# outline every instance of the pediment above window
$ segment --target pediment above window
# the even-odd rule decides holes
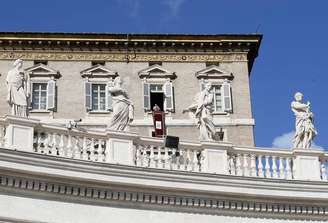
[[[156,64],[140,71],[139,72],[138,74],[140,78],[164,78],[175,79],[176,77],[176,76],[175,72],[173,72],[169,71],[161,66],[161,65]]]
[[[59,71],[53,69],[46,65],[40,63],[26,69],[25,70],[28,74],[29,72],[30,77],[44,77],[55,78],[59,78],[60,76],[60,75]]]
[[[207,67],[204,69],[197,72],[196,72],[195,76],[199,79],[233,79],[233,75],[232,73],[225,70],[224,70],[216,65],[212,65],[212,66]]]
[[[118,76],[117,72],[110,70],[104,66],[103,65],[97,64],[80,72],[82,77],[86,77],[91,78],[95,77],[102,78],[114,78]]]

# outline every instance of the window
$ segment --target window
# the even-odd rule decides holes
[[[213,98],[214,102],[214,111],[217,112],[223,112],[222,100],[221,85],[215,85],[213,86],[214,100]]]
[[[207,68],[208,67],[215,65],[213,66],[219,66],[220,63],[218,62],[207,62],[205,63]]]
[[[47,92],[47,84],[45,83],[35,83],[33,84],[32,97],[32,109],[35,110],[46,110]]]
[[[90,112],[106,112],[112,110],[112,96],[108,91],[108,87],[114,83],[111,81],[106,84],[104,83],[94,83],[87,81],[85,83],[85,106],[87,111]]]
[[[35,60],[34,62],[34,66],[35,65],[39,64],[48,65],[48,61],[46,60]]]
[[[50,81],[42,83],[32,83],[32,97],[31,106],[32,110],[53,110],[55,107],[55,90],[56,86],[54,80],[50,80]]]
[[[168,81],[164,83],[144,83],[144,109],[147,111],[153,110],[153,109],[155,105],[156,104],[160,107],[161,111],[172,111],[174,110],[173,103],[173,90],[172,83]]]
[[[231,92],[231,88],[230,84],[228,80],[224,80],[224,82],[219,84],[215,84],[215,83],[212,84],[213,100],[213,104],[214,112],[221,113],[225,112],[230,113],[232,113],[232,103]],[[205,82],[201,82],[201,90],[203,90],[205,85]]]
[[[158,65],[162,66],[162,62],[160,61],[150,61],[149,63],[148,61],[149,67],[154,65]]]
[[[92,61],[91,64],[92,66],[99,65],[105,66],[105,61]]]
[[[92,110],[95,111],[105,111],[106,109],[106,84],[92,84]]]

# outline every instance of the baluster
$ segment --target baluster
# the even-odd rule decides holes
[[[159,145],[157,148],[157,155],[155,159],[156,165],[154,165],[158,168],[162,168],[161,152],[161,148]]]
[[[38,153],[42,153],[43,152],[42,141],[42,136],[40,131],[38,131],[37,134],[37,141],[36,139],[37,143],[37,146],[36,144],[37,151]]]
[[[170,169],[170,160],[171,160],[169,156],[169,152],[167,147],[164,147],[164,157],[163,168],[168,169]]]
[[[4,126],[1,125],[0,128],[0,147],[4,147],[5,146],[4,139],[5,141],[5,137],[3,136],[5,136],[4,132],[5,130]]]
[[[66,157],[68,158],[72,158],[73,154],[73,153],[72,149],[73,151],[72,141],[72,137],[69,133],[68,137],[67,144],[66,148],[67,146]]]
[[[248,159],[249,161],[249,155],[247,154],[243,154],[243,175],[246,176],[250,176],[250,171],[249,164]]]
[[[327,175],[326,164],[325,160],[323,160],[321,164],[321,176],[322,180],[327,181],[328,177]]]
[[[277,166],[276,161],[276,156],[272,156],[272,178],[276,178],[274,179],[278,178]]]
[[[74,150],[74,158],[77,159],[81,159],[81,151],[79,145],[79,143],[80,137],[78,136],[75,137]]]
[[[148,147],[147,146],[143,146],[142,155],[142,159],[143,157],[142,162],[143,162],[142,166],[145,167],[149,167],[150,165],[150,155],[148,155],[147,150]]]
[[[152,144],[150,147],[150,157],[149,155],[150,160],[150,164],[149,164],[151,168],[154,168],[156,164],[155,162],[154,147]]]
[[[197,154],[197,150],[193,150],[193,162],[192,160],[193,164],[193,171],[198,172],[200,171],[199,162],[198,161]]]
[[[236,156],[234,154],[230,154],[229,162],[230,174],[232,175],[236,175],[236,164],[235,159],[236,161]]]
[[[91,138],[91,142],[89,150],[90,154],[89,156],[91,161],[95,161],[95,139],[93,138]]]
[[[141,155],[142,157],[141,152],[141,145],[137,145],[136,148],[136,159],[135,157],[136,161],[136,166],[142,166],[142,160],[141,157],[142,159]]]
[[[187,167],[187,171],[192,171],[192,162],[191,155],[191,151],[189,148],[186,152],[186,156],[187,156],[186,160],[187,162],[186,163]]]
[[[264,156],[260,155],[258,157],[258,176],[260,177],[264,177],[264,173],[263,168],[262,157]]]
[[[280,157],[279,160],[279,178],[283,179],[285,176],[285,168],[283,164],[284,160],[283,157]]]
[[[180,150],[179,154],[180,154],[178,161],[178,169],[181,170],[186,170],[186,151],[184,150]]]
[[[44,147],[43,148],[43,152],[44,154],[48,155],[50,150],[49,146],[50,140],[50,134],[46,133],[45,134],[45,138],[43,143]]]
[[[105,146],[104,141],[105,140],[99,139],[98,155],[98,161],[100,162],[104,162],[105,155],[104,154],[105,151],[104,150]]]
[[[177,168],[177,164],[178,160],[177,162],[178,157],[176,155],[176,149],[174,148],[170,151],[172,151],[171,158],[171,168],[172,170],[176,170]]]
[[[269,161],[270,156],[268,155],[266,155],[265,158],[265,177],[267,178],[271,178],[270,164]]]
[[[65,153],[64,142],[64,136],[62,133],[60,136],[59,151],[59,156],[65,157]]]
[[[84,135],[83,139],[82,148],[82,159],[84,160],[88,160],[89,156],[88,154],[87,143],[87,139]]]
[[[237,154],[236,161],[236,175],[241,176],[243,173],[242,169],[241,154]]]
[[[292,179],[292,175],[291,164],[291,158],[287,157],[286,160],[286,176],[285,174],[286,178],[287,179]]]
[[[251,154],[250,159],[250,176],[251,176],[255,177],[256,175],[256,156],[255,154]]]
[[[57,139],[56,141],[57,134],[55,133],[53,133],[52,136],[52,141],[51,146],[52,144],[51,151],[51,155],[56,156],[57,156],[57,145],[58,147],[57,143]]]

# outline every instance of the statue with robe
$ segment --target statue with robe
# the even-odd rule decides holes
[[[23,64],[23,62],[21,59],[17,59],[13,64],[12,68],[9,71],[6,79],[7,87],[7,101],[11,108],[11,114],[17,116],[24,117],[28,117],[28,109],[29,85],[29,76],[25,73],[24,72],[22,68]]]
[[[200,134],[199,139],[202,141],[211,141],[215,139],[215,132],[216,134],[215,126],[213,122],[211,114],[213,109],[213,94],[211,91],[212,86],[211,83],[206,83],[204,90],[203,90],[198,94],[196,96],[195,101],[197,101],[182,112],[190,111],[194,113],[195,115],[196,120],[197,124],[197,128],[199,128]]]
[[[114,130],[122,131],[126,130],[127,127],[129,123],[133,121],[134,111],[133,103],[132,102],[129,98],[127,93],[122,87],[123,82],[122,81],[120,77],[116,77],[114,80],[114,86],[108,88],[109,92],[112,96],[113,104],[113,108],[112,117],[110,122],[108,126],[109,129]]]
[[[294,148],[310,148],[313,138],[317,135],[317,131],[314,127],[313,120],[314,116],[312,112],[310,110],[310,102],[307,102],[306,104],[302,102],[303,98],[303,94],[299,92],[297,92],[294,97],[295,99],[296,100],[291,103],[291,108],[294,113],[296,118],[295,125],[295,135],[293,140],[293,144]]]

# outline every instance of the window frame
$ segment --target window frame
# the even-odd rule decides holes
[[[48,85],[48,80],[31,80],[30,95],[30,112],[45,112],[47,113],[51,111],[47,109],[48,93],[48,89],[47,91]],[[46,91],[45,89],[46,95],[46,104],[45,109],[40,109],[40,103],[38,107],[38,109],[33,109],[33,95],[34,91],[33,90],[33,86],[36,84],[45,84],[46,86]],[[40,101],[42,99],[39,99],[39,103]]]
[[[162,85],[162,90],[160,91],[153,91],[156,92],[163,93],[164,97],[163,105],[163,109],[165,113],[166,114],[170,114],[174,112],[174,97],[173,84],[171,80],[170,79],[158,78],[144,78],[142,82],[142,87],[143,103],[143,107],[146,113],[151,114],[152,112],[152,108],[146,110],[144,107],[145,104],[144,99],[145,101],[144,86],[145,83],[148,84],[149,90],[149,106],[151,106],[151,100],[150,95],[151,91],[150,86],[153,85]],[[165,84],[169,83],[167,82],[171,82],[172,86],[172,96],[173,109],[167,109],[167,98],[165,90]]]
[[[91,85],[91,107],[92,109],[88,112],[95,113],[109,113],[109,112],[106,108],[106,102],[108,94],[109,93],[107,88],[107,84],[106,82],[102,82],[98,81],[97,82],[89,81]],[[99,110],[94,110],[93,107],[93,86],[95,85],[99,85],[97,86],[104,85],[105,89],[104,92],[105,90],[105,99],[104,97],[105,101],[105,109],[103,110],[97,109]],[[100,104],[100,97],[98,100],[98,107]],[[100,92],[98,92],[98,97],[100,94]]]

